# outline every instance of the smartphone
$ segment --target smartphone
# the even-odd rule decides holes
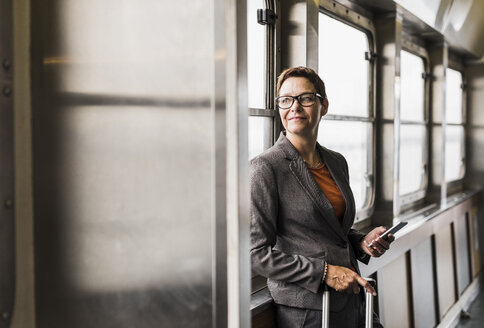
[[[385,240],[388,238],[388,234],[394,234],[408,224],[408,222],[401,222],[396,225],[385,231],[380,237],[381,238]],[[371,243],[370,242],[369,247],[373,247],[373,243]]]

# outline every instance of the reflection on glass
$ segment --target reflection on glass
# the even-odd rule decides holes
[[[251,108],[265,108],[265,54],[265,43],[266,27],[257,22],[257,9],[261,9],[265,8],[263,0],[252,0],[247,2],[247,26],[248,72],[248,106]]]
[[[349,167],[350,183],[351,188],[354,194],[357,211],[368,206],[367,201],[369,197],[368,193],[370,192],[368,176],[371,172],[370,160],[372,157],[372,148],[371,143],[372,127],[371,123],[354,121],[343,121],[323,120],[320,124],[318,138],[318,142],[322,145],[332,150],[339,152],[345,157]]]
[[[419,125],[402,125],[400,129],[401,140],[400,149],[400,182],[399,186],[400,190],[400,195],[408,194],[419,190],[423,185],[426,174],[424,169],[425,161],[425,149],[426,131],[425,126]]]
[[[425,72],[423,59],[406,51],[401,51],[401,98],[400,102],[401,112],[401,120],[424,121],[424,100],[425,82],[422,75]]]
[[[330,106],[330,114],[368,117],[369,113],[369,62],[365,60],[365,52],[369,51],[368,39],[365,33],[339,21],[320,13],[319,28],[319,73],[326,85],[326,89]]]
[[[250,116],[248,123],[248,132],[249,144],[248,142],[249,159],[253,158],[267,149],[271,146],[272,138],[272,117],[256,116]]]
[[[463,95],[461,86],[462,84],[462,74],[458,71],[451,69],[447,69],[446,72],[446,115],[447,123],[462,123],[463,121],[462,99]]]
[[[464,159],[465,150],[464,143],[464,126],[447,126],[445,140],[446,140],[445,149],[445,180],[448,182],[458,180],[464,177],[465,170]]]

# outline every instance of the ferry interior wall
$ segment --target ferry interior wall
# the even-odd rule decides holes
[[[264,277],[252,272],[250,254],[250,161],[274,145],[284,128],[275,102],[277,78],[288,67],[303,66],[312,68],[325,82],[330,109],[320,122],[318,143],[346,157],[356,210],[353,228],[363,232],[408,221],[384,256],[359,264],[362,277],[376,280],[374,309],[385,327],[453,327],[459,324],[483,289],[481,274],[484,221],[484,0],[259,0],[125,1],[0,0],[0,328],[276,327],[275,306]]]

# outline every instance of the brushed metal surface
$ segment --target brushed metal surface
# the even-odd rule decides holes
[[[481,265],[480,266],[481,260],[479,241],[483,239],[479,237],[479,231],[477,221],[478,223],[478,211],[477,207],[473,207],[469,214],[468,222],[469,226],[469,236],[470,240],[469,245],[471,253],[471,257],[472,277],[473,278],[477,277],[480,271]]]
[[[0,328],[9,327],[12,319],[14,305],[15,289],[15,261],[14,218],[14,159],[13,118],[14,114],[13,109],[13,60],[12,9],[12,0],[0,0],[0,25],[0,145],[0,257]]]
[[[465,180],[465,184],[477,188],[484,186],[484,114],[482,110],[482,104],[484,100],[484,62],[480,62],[468,65],[465,69],[464,74],[468,84],[467,89],[467,124],[466,129],[468,136],[466,141],[467,157],[466,175]],[[484,249],[484,234],[483,213],[479,205],[484,203],[484,196],[480,194],[480,197],[471,213],[471,221],[470,227],[472,232],[471,239],[473,271],[473,276],[477,275],[480,270],[481,265],[484,261],[482,249]]]
[[[482,25],[484,21],[484,2],[477,0],[429,0],[423,1],[401,0],[394,0],[399,4],[421,20],[443,35],[453,48],[464,50],[470,53],[477,58],[481,58],[484,54],[484,44],[482,41],[484,38],[484,30]]]
[[[394,158],[396,153],[398,157],[399,142],[399,121],[394,122],[394,118],[398,118],[399,109],[400,71],[401,29],[401,18],[393,14],[391,15],[377,18],[375,22],[376,32],[378,61],[377,59],[378,72],[376,81],[378,86],[376,94],[376,109],[377,113],[381,113],[382,123],[377,124],[377,129],[376,133],[384,137],[377,141],[377,152],[381,152],[385,155],[378,158],[377,166],[383,168],[377,176],[377,204],[386,204],[392,207],[392,214],[399,211],[399,192],[396,196],[394,191],[398,191],[398,158]],[[384,124],[384,120],[391,120],[391,123]],[[396,176],[397,180],[393,183]]]
[[[91,1],[58,1],[52,0],[32,5],[34,150],[34,188],[37,327],[190,327],[211,326],[214,318],[213,290],[215,266],[212,254],[217,230],[213,228],[215,198],[214,189],[214,126],[212,113],[213,73],[215,57],[224,59],[225,49],[214,50],[214,13],[205,1],[185,2]],[[151,99],[168,99],[160,102]]]
[[[459,215],[454,222],[455,253],[456,259],[457,287],[459,297],[464,291],[471,281],[471,269],[469,247],[469,233],[468,224],[467,213]]]
[[[390,327],[394,326],[394,323],[398,323],[398,328],[411,327],[411,310],[409,304],[409,294],[407,282],[409,278],[407,272],[407,263],[406,254],[405,253],[378,271],[377,275],[378,287],[378,296],[379,313],[382,324],[386,327]]]
[[[419,244],[411,249],[410,253],[411,267],[412,295],[413,307],[414,327],[433,327],[437,324],[436,317],[436,310],[433,267],[433,258],[431,238],[427,238]]]
[[[307,0],[301,1],[297,0],[281,1],[281,69],[296,66],[306,66],[318,71],[318,56],[317,52],[318,46],[318,30],[319,0],[313,1]]]
[[[432,45],[429,50],[429,54],[431,66],[430,70],[433,77],[431,87],[431,119],[432,123],[431,136],[432,151],[430,164],[431,174],[430,173],[432,190],[435,198],[439,198],[440,202],[444,200],[447,194],[447,185],[445,181],[445,111],[445,72],[448,65],[448,47],[446,43]]]
[[[438,297],[439,311],[440,319],[443,318],[446,313],[456,300],[455,289],[454,262],[452,235],[451,225],[448,224],[435,233],[435,248]]]

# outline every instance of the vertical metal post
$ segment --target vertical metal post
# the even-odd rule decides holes
[[[366,304],[365,327],[368,328],[373,328],[373,295],[367,291],[366,294]],[[374,279],[368,278],[364,278],[373,286],[371,287],[376,288],[376,282]]]
[[[403,12],[402,14],[402,8],[397,5],[397,10],[395,18],[395,30],[394,43],[395,46],[394,79],[394,146],[393,179],[394,183],[393,190],[393,218],[399,217],[400,212],[400,147],[401,139],[400,130],[401,122],[400,115],[401,93],[401,72],[400,74],[401,66],[400,61],[402,42]]]
[[[442,142],[441,165],[442,168],[441,173],[441,206],[446,206],[447,202],[447,188],[446,173],[447,169],[446,164],[446,151],[447,153],[446,145],[447,123],[447,105],[446,101],[447,87],[447,80],[448,56],[448,46],[444,41],[442,48],[443,63],[442,72],[443,77],[442,88],[442,119],[441,123],[442,127]]]
[[[224,173],[226,177],[226,210],[225,225],[227,230],[224,241],[226,249],[225,258],[226,268],[220,268],[227,276],[226,292],[227,314],[225,321],[219,321],[215,327],[241,328],[250,326],[250,262],[249,255],[250,241],[249,232],[250,228],[249,215],[248,158],[248,135],[247,56],[247,9],[245,1],[217,1],[220,5],[225,6],[224,21],[225,52],[221,53],[225,59],[225,95],[226,102],[225,113],[225,135],[220,137],[226,138],[226,169]]]
[[[275,24],[266,24],[266,61],[267,65],[266,70],[266,84],[265,109],[274,109],[274,99],[275,95],[274,90],[274,86],[275,76],[274,67],[275,35]],[[274,0],[265,0],[265,8],[274,12],[275,10]]]
[[[365,323],[365,327],[368,328],[373,328],[373,296],[371,293],[367,292],[366,295],[366,308]]]
[[[19,95],[14,86],[14,66],[13,49],[14,45],[12,31],[12,7],[15,1],[7,0],[0,0],[1,9],[0,14],[0,59],[1,63],[0,68],[0,153],[0,266],[0,328],[10,327],[14,309],[15,296],[16,266],[15,251],[16,247],[14,235],[19,227],[23,230],[23,226],[15,227],[15,215],[14,210],[19,209],[15,202],[14,174],[18,172],[14,168],[14,158],[17,154],[14,150],[14,142],[18,142],[14,138],[14,126],[17,122],[13,116],[19,113],[14,112],[14,97]]]
[[[329,321],[330,297],[330,293],[328,289],[327,285],[325,285],[322,300],[322,328],[329,328]]]

